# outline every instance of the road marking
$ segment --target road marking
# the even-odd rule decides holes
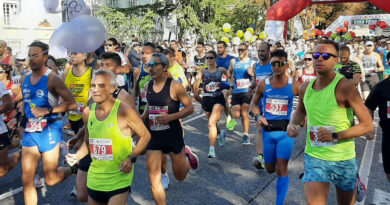
[[[376,133],[378,132],[375,132],[375,135],[373,140],[368,140],[367,139],[365,148],[359,170],[359,176],[361,181],[367,186],[370,173],[373,156],[375,145]],[[358,205],[364,205],[365,199],[360,202],[355,203]],[[377,130],[378,127],[376,125],[374,129]]]
[[[200,118],[204,116],[205,116],[204,112],[203,114],[197,116],[184,121],[183,121],[182,125],[183,123],[183,125],[195,120]]]
[[[23,187],[18,187],[20,188],[15,189],[0,195],[0,201],[11,196],[23,191]]]
[[[390,193],[383,191],[379,189],[375,189],[373,201],[371,204],[379,205],[384,204],[390,204]]]

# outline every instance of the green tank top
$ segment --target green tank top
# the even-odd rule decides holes
[[[332,132],[340,132],[349,129],[353,120],[352,108],[341,108],[337,103],[335,95],[335,90],[336,86],[343,76],[339,74],[336,74],[335,78],[328,86],[321,90],[314,90],[312,87],[316,79],[311,80],[306,90],[304,98],[304,103],[307,115],[307,138],[305,150],[305,153],[313,157],[328,161],[343,161],[355,158],[355,144],[353,139],[343,140],[336,143],[333,142],[327,143],[318,142],[316,134],[318,128],[322,127],[326,128]]]
[[[118,125],[117,120],[119,106],[121,102],[120,100],[116,100],[108,117],[102,121],[98,120],[95,115],[96,103],[93,104],[90,112],[87,126],[89,134],[89,138],[90,150],[92,161],[88,172],[87,185],[88,188],[98,191],[111,191],[131,186],[132,182],[134,169],[129,173],[124,173],[120,171],[120,165],[132,152],[132,136],[125,136],[121,131]]]

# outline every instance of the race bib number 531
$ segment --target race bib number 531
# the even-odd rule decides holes
[[[90,145],[91,157],[98,160],[107,161],[112,161],[113,159],[112,144],[112,140],[110,139],[98,139],[90,138],[89,141]]]

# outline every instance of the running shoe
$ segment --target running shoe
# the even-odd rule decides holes
[[[360,179],[359,174],[357,177],[357,184],[356,182],[357,190],[357,195],[356,200],[359,202],[363,201],[367,193],[366,187],[362,181]]]
[[[197,155],[196,155],[191,151],[190,147],[186,145],[185,148],[185,152],[190,164],[191,168],[193,169],[197,169],[199,164],[199,161]]]
[[[70,196],[77,197],[77,190],[75,185],[74,187],[70,193],[69,194]]]
[[[44,178],[40,178],[40,177],[37,173],[35,176],[34,185],[36,188],[40,188],[44,187]]]
[[[218,139],[219,140],[218,143],[219,141],[219,146],[224,147],[225,143],[226,131],[225,130],[221,130],[221,134],[220,132]]]
[[[165,190],[168,188],[169,184],[169,178],[167,173],[162,173],[161,178],[161,182]]]
[[[214,149],[210,149],[209,151],[208,158],[215,158],[216,157],[215,154],[215,150]]]
[[[228,126],[226,126],[229,131],[234,131],[235,127],[237,124],[237,122],[233,119],[231,119],[229,123],[226,125]]]
[[[243,138],[242,144],[245,145],[249,145],[250,143],[250,139],[248,135],[244,135]]]
[[[253,166],[257,168],[258,169],[264,169],[265,165],[264,160],[262,155],[258,155],[258,156],[253,158],[252,162]]]

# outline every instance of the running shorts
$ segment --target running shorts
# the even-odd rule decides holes
[[[249,105],[251,101],[251,97],[252,97],[250,93],[249,92],[246,92],[242,93],[233,93],[232,95],[232,99],[231,104],[232,106],[239,105],[247,104]]]
[[[209,112],[211,113],[213,108],[215,104],[219,104],[225,107],[226,105],[225,99],[223,94],[221,93],[222,94],[215,97],[208,96],[204,96],[203,99],[202,108],[205,112]]]
[[[262,127],[263,141],[264,155],[264,159],[265,163],[270,164],[272,164],[276,162],[276,158],[278,158],[288,160],[290,159],[294,145],[295,139],[288,136],[286,131],[273,131],[269,132],[264,130]]]
[[[84,124],[82,119],[81,119],[77,121],[73,121],[69,120],[70,125],[71,123],[71,128],[74,133],[77,134],[80,128],[82,128]]]
[[[365,82],[360,82],[360,84],[362,91],[369,91],[380,81],[379,78],[378,74],[374,73],[376,74],[374,74],[370,76],[365,76]]]
[[[173,153],[175,154],[179,154],[183,149],[185,145],[184,142],[183,135],[182,133],[179,133],[175,134],[169,134],[161,136],[154,136],[152,135],[151,139],[147,147],[147,150],[160,150],[165,154]]]
[[[88,195],[95,201],[99,203],[103,203],[107,204],[111,198],[117,195],[128,192],[131,192],[131,186],[119,189],[112,191],[105,192],[103,191],[98,191],[88,188]]]
[[[11,144],[10,138],[9,137],[8,132],[7,132],[0,134],[0,150],[2,150],[7,147],[7,146]]]
[[[349,192],[355,190],[357,181],[358,167],[357,160],[354,158],[349,160],[341,161],[327,161],[316,158],[309,155],[305,154],[304,159],[304,177],[302,178],[302,182],[319,182],[328,183],[332,182],[338,188],[344,191]]]
[[[58,143],[62,142],[62,134],[63,136],[62,130],[63,124],[61,120],[57,120],[57,121],[50,123],[49,122],[45,128],[43,128],[42,132],[24,132],[24,136],[22,142],[22,146],[25,147],[32,147],[37,146],[39,151],[42,153],[50,151],[56,147]]]

